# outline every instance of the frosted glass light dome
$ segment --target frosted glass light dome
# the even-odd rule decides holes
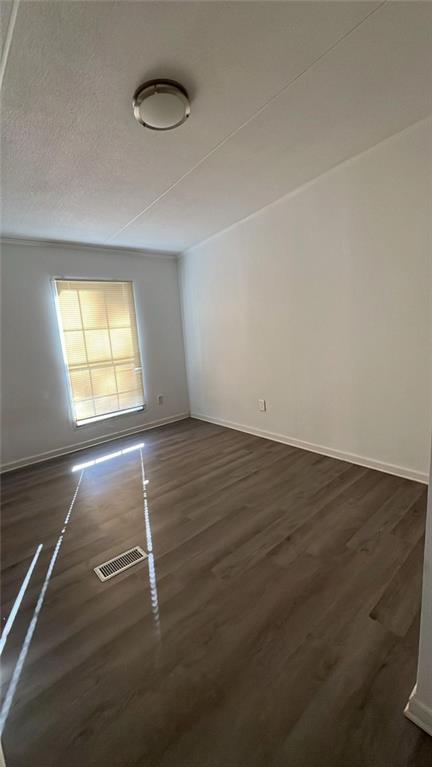
[[[135,94],[133,100],[134,117],[142,125],[150,129],[160,131],[173,129],[181,125],[190,116],[190,103],[187,92],[179,83],[169,80],[153,80],[142,85]]]

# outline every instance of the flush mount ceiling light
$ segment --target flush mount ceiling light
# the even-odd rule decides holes
[[[136,120],[142,125],[150,129],[161,131],[173,129],[184,123],[190,114],[190,102],[187,92],[183,86],[172,80],[161,79],[149,81],[140,86],[133,97],[133,109]]]

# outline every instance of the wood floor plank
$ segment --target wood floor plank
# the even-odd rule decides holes
[[[325,494],[314,498],[312,504],[291,535],[275,550],[274,554],[279,564],[290,563],[300,552],[312,549],[317,553],[318,548],[324,553],[326,542],[328,548],[327,553],[344,549],[346,540],[350,538],[350,532],[346,533],[345,520],[351,509],[355,512],[358,504],[362,502],[365,495],[378,486],[379,478],[374,473],[354,467],[347,474],[347,484],[337,483],[335,492],[331,492],[329,497]]]
[[[405,520],[413,505],[417,508],[417,503],[420,499],[425,497],[424,488],[417,483],[406,480],[400,483],[393,493],[392,492],[382,505],[378,505],[376,510],[373,514],[369,514],[365,520],[346,544],[353,548],[357,548],[380,535],[384,534],[388,531],[393,529],[398,523],[405,524]],[[420,520],[421,524],[424,525],[424,520]],[[412,527],[411,520],[408,526]]]
[[[2,486],[2,616],[6,621],[37,545],[44,545],[6,644],[3,655],[2,694],[11,702],[2,739],[7,762],[12,767],[204,767],[422,767],[432,762],[432,740],[403,718],[402,710],[415,682],[419,596],[426,495],[425,486],[344,462],[210,424],[188,419],[4,475]],[[96,565],[138,543],[150,554],[145,562],[102,584],[92,570]],[[85,469],[66,525],[65,521],[80,477],[72,467],[141,443],[142,447]]]
[[[412,504],[403,517],[395,521],[393,525],[390,529],[395,536],[400,537],[408,543],[414,545],[424,534],[426,519],[427,495],[423,490],[422,495]]]
[[[370,614],[373,619],[378,621],[389,630],[400,636],[405,636],[420,608],[421,600],[421,588],[423,569],[424,537],[418,541],[405,561],[396,572],[377,603],[372,610]]]
[[[362,616],[347,625],[338,641],[343,645],[344,651],[342,660],[338,663],[333,672],[319,689],[311,702],[287,736],[279,752],[269,763],[275,767],[281,767],[288,764],[293,767],[328,765],[339,767],[346,764],[345,741],[346,733],[354,728],[358,718],[362,713],[362,705],[367,691],[380,667],[382,660],[394,645],[394,641],[381,625]]]
[[[313,476],[309,478],[306,490],[303,474],[298,472],[296,478],[292,479],[290,488],[285,491],[283,505],[281,500],[276,501],[276,507],[280,509],[279,517],[256,535],[251,537],[241,546],[224,558],[213,568],[213,572],[220,577],[227,578],[235,577],[256,564],[283,541],[298,527],[300,519],[304,516],[302,501],[307,502],[308,498],[319,488],[324,487],[330,483],[336,473],[337,478],[349,469],[341,462],[340,466],[332,466],[332,471],[329,475],[328,467],[322,465],[316,467]]]
[[[419,616],[417,616],[405,638],[394,643],[387,654],[383,658],[360,703],[361,714],[358,718],[350,738],[347,738],[341,748],[340,762],[348,763],[354,767],[364,767],[367,763],[379,767],[407,767],[427,767],[430,763],[430,739],[418,736],[418,729],[401,714],[406,701],[406,692],[410,687],[416,672],[417,653],[419,634]],[[391,688],[392,694],[388,695]]]

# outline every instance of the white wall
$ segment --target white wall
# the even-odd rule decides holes
[[[2,433],[2,465],[23,461],[33,456],[64,450],[130,429],[189,412],[178,289],[177,266],[175,259],[157,256],[151,257],[119,251],[17,243],[2,245]],[[148,407],[146,411],[122,416],[77,428],[70,420],[67,388],[51,285],[53,275],[94,279],[121,279],[133,281],[143,361],[145,385]],[[164,405],[155,404],[158,393],[164,394]]]
[[[196,415],[253,430],[263,430],[295,444],[309,443],[323,452],[354,455],[354,460],[427,480],[432,416],[430,199],[432,119],[409,128],[186,253],[180,261],[184,328],[191,412]],[[257,398],[267,399],[267,413],[257,411]]]
[[[422,598],[419,653],[416,685],[405,710],[406,715],[432,736],[432,605],[432,461],[431,459],[426,526],[426,533],[424,558]]]

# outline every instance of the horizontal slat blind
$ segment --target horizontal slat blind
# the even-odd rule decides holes
[[[126,282],[55,280],[59,321],[68,372],[75,419],[78,425],[125,411],[144,407],[144,398],[141,366],[132,283]]]

